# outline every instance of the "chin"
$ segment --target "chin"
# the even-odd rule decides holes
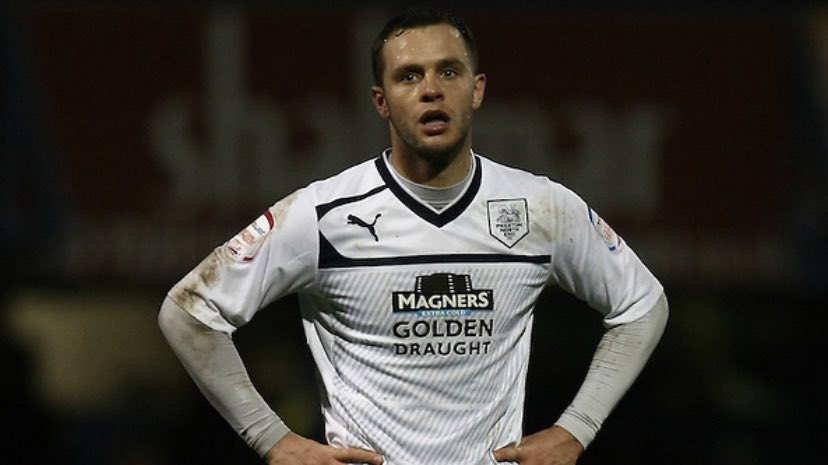
[[[464,145],[464,140],[460,139],[461,140],[447,142],[439,141],[429,141],[419,144],[417,151],[425,158],[436,160],[444,160],[449,161],[457,156],[457,155]]]
[[[418,148],[417,152],[424,158],[434,161],[444,161],[449,162],[455,158],[459,149],[459,146],[449,146],[442,145],[438,146],[422,146]]]

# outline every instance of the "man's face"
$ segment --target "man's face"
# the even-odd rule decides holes
[[[485,85],[485,75],[475,74],[463,38],[457,30],[449,25],[441,24],[405,30],[399,36],[391,35],[382,50],[385,65],[382,87],[374,86],[372,90],[374,103],[381,116],[390,121],[393,148],[415,153],[426,158],[446,160],[470,149],[470,141],[472,114],[482,103]]]

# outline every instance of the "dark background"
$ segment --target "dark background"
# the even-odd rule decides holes
[[[166,291],[213,248],[243,228],[265,208],[294,189],[378,153],[387,143],[386,130],[371,109],[367,43],[399,2],[7,2],[0,6],[0,87],[1,219],[0,446],[4,464],[58,461],[65,464],[197,464],[255,463],[259,460],[204,401],[162,340],[154,319]],[[575,189],[619,232],[664,283],[672,307],[667,332],[647,367],[581,460],[581,464],[742,464],[821,463],[826,435],[824,338],[828,259],[828,8],[816,2],[725,1],[549,2],[457,2],[455,6],[477,35],[482,70],[488,74],[487,96],[475,125],[475,150],[497,160],[545,174]],[[577,389],[601,332],[599,315],[571,296],[549,288],[537,306],[525,428],[531,432],[553,423]],[[314,375],[293,296],[270,305],[235,336],[257,386],[296,432],[322,438]]]

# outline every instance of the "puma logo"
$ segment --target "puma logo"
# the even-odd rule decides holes
[[[347,224],[353,224],[367,229],[370,234],[374,237],[375,241],[379,241],[376,231],[375,226],[378,219],[381,215],[379,212],[375,217],[372,223],[369,224],[360,218],[354,215],[348,215],[347,220],[348,220]]]

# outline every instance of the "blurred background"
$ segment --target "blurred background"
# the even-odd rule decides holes
[[[166,291],[203,257],[289,191],[374,155],[387,145],[387,130],[371,108],[368,48],[375,33],[400,2],[303,2],[4,2],[0,8],[0,150],[3,162],[0,171],[0,284],[0,463],[17,465],[56,460],[71,465],[251,464],[260,462],[201,397],[160,336],[155,318]],[[673,313],[664,339],[633,390],[624,398],[580,464],[821,464],[826,440],[825,330],[828,277],[828,8],[816,2],[716,1],[554,2],[455,2],[477,35],[482,70],[488,74],[487,100],[476,118],[474,149],[492,158],[551,176],[579,192],[630,244],[666,285]],[[313,372],[293,296],[272,304],[235,337],[261,392],[296,431],[320,439],[321,429]],[[573,298],[551,288],[538,305],[526,421],[530,432],[551,424],[577,389],[601,330],[599,315]]]

